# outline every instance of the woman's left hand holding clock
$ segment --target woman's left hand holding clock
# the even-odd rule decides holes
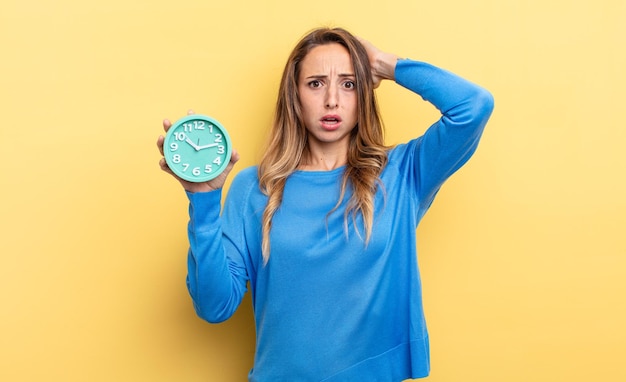
[[[157,146],[162,157],[159,163],[162,170],[168,173],[178,180],[185,190],[192,193],[201,192],[210,192],[222,188],[228,175],[237,161],[239,160],[239,154],[233,149],[229,164],[224,171],[216,177],[206,182],[190,182],[183,179],[176,175],[169,167],[164,157],[164,145],[165,137],[162,135],[158,137]],[[172,125],[172,124],[167,118],[163,122],[163,127],[166,134]],[[198,146],[193,142],[187,142],[196,150],[201,150],[210,146],[211,145],[202,146]],[[195,113],[190,110],[187,115],[191,115]]]

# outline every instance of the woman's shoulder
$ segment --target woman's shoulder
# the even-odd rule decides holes
[[[249,189],[256,186],[258,188],[259,181],[258,178],[258,170],[257,166],[250,166],[243,169],[237,173],[234,177],[230,188],[245,189]]]
[[[233,182],[238,181],[248,183],[253,182],[257,182],[258,184],[258,166],[255,165],[244,168],[236,174],[234,179]]]
[[[421,135],[420,137],[414,138],[406,142],[404,142],[391,146],[388,152],[388,158],[390,163],[395,163],[403,161],[408,157],[412,157],[414,153],[416,148],[419,144],[422,138]]]
[[[234,198],[238,200],[247,200],[254,194],[260,194],[260,190],[258,176],[258,166],[254,165],[243,169],[236,174],[235,175],[229,189],[228,193],[230,198]]]

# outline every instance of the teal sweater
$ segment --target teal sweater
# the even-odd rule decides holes
[[[281,207],[274,216],[270,239],[272,256],[264,267],[261,252],[261,217],[268,198],[260,192],[256,166],[244,169],[233,180],[222,213],[220,209],[221,191],[189,194],[190,206],[188,272],[188,287],[198,315],[209,322],[220,322],[230,317],[240,304],[249,282],[256,324],[256,348],[254,366],[249,375],[250,381],[396,381],[427,376],[429,372],[429,340],[423,310],[421,285],[416,256],[416,228],[444,181],[467,161],[474,151],[493,108],[493,98],[489,92],[451,73],[422,62],[401,59],[396,66],[396,82],[414,92],[437,107],[443,116],[420,137],[389,150],[389,161],[381,175],[382,186],[375,197],[375,217],[371,239],[367,247],[358,232],[363,232],[362,220],[349,220],[347,233],[343,213],[350,194],[346,195],[340,208],[328,216],[338,199],[343,168],[327,171],[297,171],[288,178]]]

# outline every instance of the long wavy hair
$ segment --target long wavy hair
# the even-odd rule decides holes
[[[297,92],[301,63],[306,56],[314,47],[326,44],[337,43],[346,48],[350,55],[354,69],[357,97],[357,123],[350,136],[346,167],[342,180],[340,195],[337,203],[329,214],[338,209],[344,197],[349,183],[353,192],[344,213],[344,226],[347,230],[349,217],[355,220],[360,213],[364,221],[365,244],[369,243],[374,217],[374,196],[380,182],[379,176],[387,162],[387,148],[384,144],[384,133],[375,95],[370,64],[366,50],[356,37],[342,28],[320,28],[312,31],[303,37],[293,50],[288,59],[281,80],[273,125],[270,133],[268,145],[258,168],[261,191],[269,198],[262,217],[262,253],[265,264],[270,258],[270,233],[272,226],[272,219],[281,204],[286,180],[301,164],[302,159],[307,150],[307,132],[302,116],[302,109]],[[357,227],[357,234],[361,234]]]

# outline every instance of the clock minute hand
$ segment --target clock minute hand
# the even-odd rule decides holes
[[[196,146],[196,149],[199,150],[212,147],[218,146],[218,143],[213,143],[211,144],[199,146]]]

